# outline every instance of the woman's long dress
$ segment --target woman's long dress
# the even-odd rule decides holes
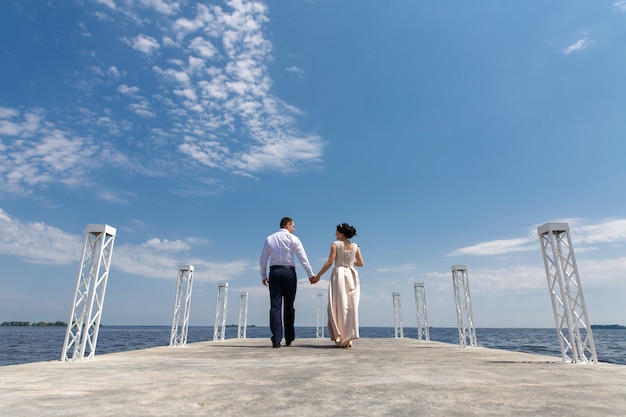
[[[335,264],[331,276],[329,284],[328,303],[328,326],[330,337],[337,345],[346,344],[351,340],[359,339],[358,310],[360,294],[359,276],[355,266],[356,254],[358,246],[354,243],[350,246],[350,250],[344,250],[343,245],[341,241],[334,242],[336,249]]]

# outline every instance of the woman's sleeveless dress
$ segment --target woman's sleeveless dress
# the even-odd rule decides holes
[[[341,241],[335,241],[336,252],[335,264],[331,274],[329,285],[328,302],[328,327],[331,339],[338,344],[344,344],[348,342],[359,338],[358,311],[360,295],[359,275],[355,267],[356,254],[358,246],[353,242],[349,250],[344,250],[343,245]]]

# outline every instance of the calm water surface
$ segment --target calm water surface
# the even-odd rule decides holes
[[[0,366],[43,361],[60,360],[66,331],[66,327],[0,327]],[[530,353],[550,355],[560,359],[561,355],[555,329],[512,329],[476,328],[478,346]],[[171,327],[167,326],[105,326],[100,329],[95,355],[169,345]],[[626,364],[626,329],[594,329],[593,334],[599,361],[616,364]],[[432,341],[458,344],[457,328],[430,328],[430,337]],[[189,326],[187,343],[213,340],[213,327]],[[360,327],[362,338],[394,338],[394,329],[388,327]],[[271,333],[268,327],[252,327],[247,329],[247,338],[268,338],[268,344]],[[315,338],[315,327],[297,327],[296,332],[297,338]],[[417,328],[404,328],[404,337],[417,339]],[[226,339],[237,338],[237,327],[227,327],[225,334]]]

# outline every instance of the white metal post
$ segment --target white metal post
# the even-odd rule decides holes
[[[89,224],[86,229],[86,233],[81,261],[78,273],[77,283],[67,328],[61,359],[63,361],[75,361],[94,358],[95,353],[111,259],[115,237],[116,229],[106,224]]]
[[[395,293],[394,291],[393,296],[393,301],[394,323],[394,338],[403,338],[402,310],[400,297],[400,293]]]
[[[170,346],[185,346],[187,341],[188,329],[190,314],[190,309],[194,269],[193,265],[179,265],[176,290],[175,302],[172,327],[170,338]]]
[[[228,282],[219,282],[218,286],[216,308],[216,312],[214,328],[214,332],[213,341],[224,341],[225,337],[226,314],[227,310]]]
[[[324,300],[324,292],[318,292],[316,298],[316,339],[320,339],[324,338],[324,327],[323,318],[324,314],[323,310]]]
[[[452,266],[452,272],[458,327],[459,342],[461,347],[477,347],[476,333],[473,318],[467,269],[466,265],[456,265]]]
[[[427,308],[426,303],[425,288],[423,283],[414,283],[415,301],[416,308],[417,328],[418,335],[417,336],[418,341],[424,340],[428,341],[430,340],[429,333],[429,329],[427,315]]]
[[[589,321],[578,270],[567,223],[547,223],[537,228],[540,239],[544,263],[560,347],[563,361],[577,363],[597,363],[597,356],[591,327]]]
[[[248,292],[240,292],[240,303],[239,314],[238,329],[237,338],[246,338],[247,332],[247,325],[248,303]]]

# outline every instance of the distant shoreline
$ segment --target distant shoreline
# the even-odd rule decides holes
[[[609,325],[591,325],[591,328],[594,329],[626,329],[626,326],[615,324],[611,324]]]
[[[67,326],[67,323],[61,321],[51,322],[34,322],[32,323],[28,321],[11,321],[5,322],[0,323],[0,327],[46,327]]]

